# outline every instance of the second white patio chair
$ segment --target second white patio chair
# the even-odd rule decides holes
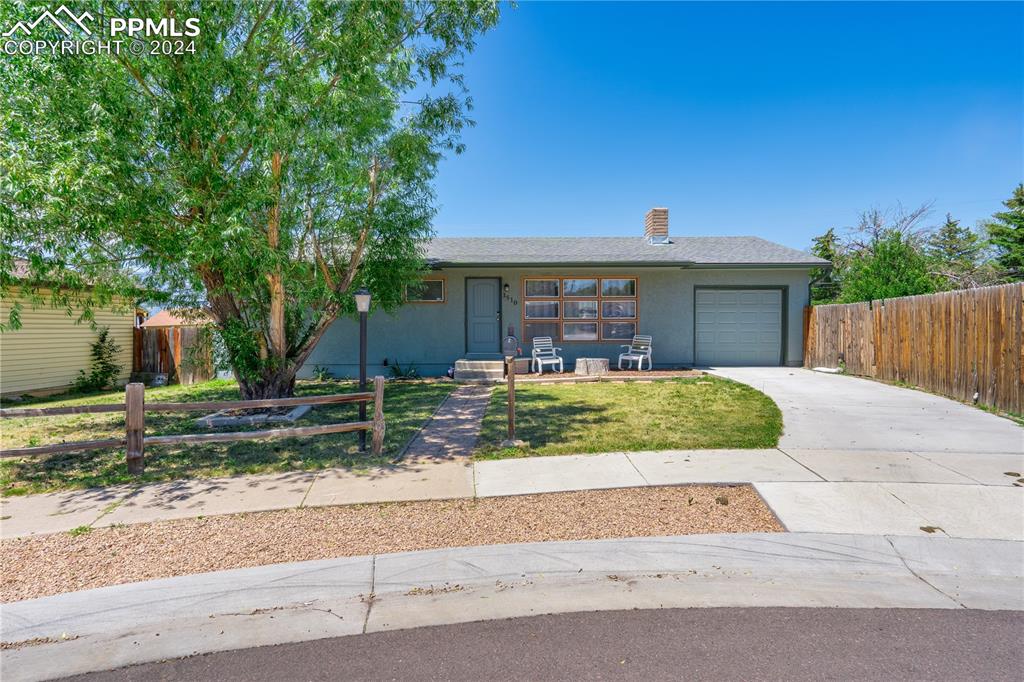
[[[634,360],[637,362],[637,369],[643,371],[643,363],[646,358],[648,366],[647,369],[652,370],[652,348],[653,338],[649,335],[635,335],[630,345],[623,344],[621,347],[627,349],[625,352],[620,354],[618,358],[618,369],[623,370],[622,364],[624,359],[630,366]]]
[[[563,359],[557,354],[562,348],[554,347],[552,337],[534,337],[531,362],[531,370],[542,374],[544,365],[556,366],[559,373],[563,372]]]

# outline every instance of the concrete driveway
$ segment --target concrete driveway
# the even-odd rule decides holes
[[[866,379],[815,372],[801,368],[769,367],[735,368],[710,368],[711,373],[750,385],[767,394],[779,405],[784,417],[784,431],[779,448],[984,453],[1024,453],[1024,429],[1011,421],[985,412],[979,409],[921,391],[896,387]]]

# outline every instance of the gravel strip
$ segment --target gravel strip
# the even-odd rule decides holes
[[[8,602],[122,583],[228,569],[287,562],[461,546],[624,537],[743,532],[779,532],[785,530],[750,486],[684,486],[587,491],[490,498],[310,508],[220,516],[95,529],[76,536],[65,533],[0,541],[0,601]]]

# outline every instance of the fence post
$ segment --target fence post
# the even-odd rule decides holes
[[[126,441],[126,457],[129,474],[140,475],[144,472],[144,430],[145,426],[144,389],[144,383],[129,383],[126,387],[125,403]]]
[[[385,431],[385,423],[383,411],[383,401],[384,377],[378,375],[374,377],[374,413],[372,435],[372,454],[377,455],[382,453]]]

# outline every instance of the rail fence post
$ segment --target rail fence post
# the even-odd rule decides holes
[[[141,475],[144,470],[144,430],[145,426],[144,383],[129,383],[126,387],[125,403],[126,441],[126,457],[128,470],[131,475]]]
[[[382,454],[385,431],[385,421],[383,411],[383,403],[384,377],[378,375],[374,377],[374,412],[372,432],[372,453],[376,455]]]

